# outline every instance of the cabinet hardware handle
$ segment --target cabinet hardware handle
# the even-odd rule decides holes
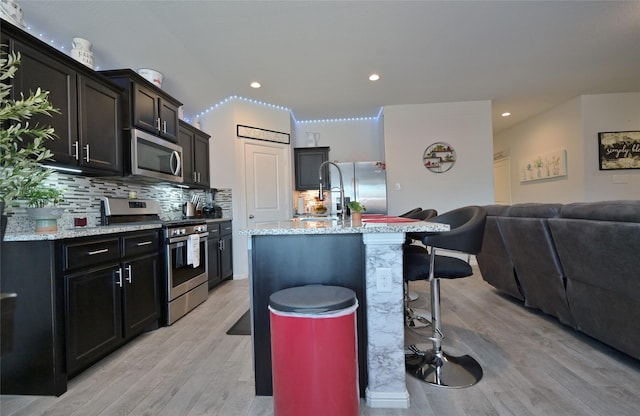
[[[251,213],[249,216],[249,219],[253,219],[254,217],[253,213],[252,215]]]
[[[116,283],[119,287],[123,287],[122,276],[122,269],[120,268],[115,272],[118,277],[118,281]]]
[[[198,172],[198,182],[201,182],[201,174],[202,173]]]
[[[193,178],[194,182],[196,182],[197,184],[198,180],[198,175],[197,171],[193,171]]]
[[[126,269],[127,273],[127,277],[124,279],[126,279],[128,283],[132,283],[132,267],[131,265],[127,265],[125,269]]]
[[[153,243],[152,241],[143,241],[145,242],[141,242],[137,243],[137,246],[144,246],[149,245]]]
[[[110,250],[108,249],[99,249],[101,250],[97,250],[88,252],[89,255],[94,255],[99,254],[106,253]]]
[[[219,240],[218,243],[218,247],[219,251],[223,251],[224,249],[224,240]]]
[[[166,135],[167,131],[167,123],[165,119],[163,122],[163,133],[165,133]]]
[[[79,142],[76,140],[74,144],[71,145],[74,147],[74,156],[75,160],[79,160]]]
[[[156,127],[157,131],[160,131],[161,129],[161,119],[158,117],[156,121]]]
[[[88,143],[85,147],[86,152],[86,156],[85,158],[86,162],[90,162],[90,154],[89,149],[89,145]]]

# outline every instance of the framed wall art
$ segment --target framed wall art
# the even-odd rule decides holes
[[[599,156],[599,170],[605,170],[630,169],[640,169],[640,131],[624,131],[622,132],[601,132],[598,134]]]
[[[566,149],[558,149],[558,150],[532,155],[519,161],[519,170],[520,182],[524,182],[548,179],[567,175]]]

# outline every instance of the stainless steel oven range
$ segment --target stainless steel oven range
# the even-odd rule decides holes
[[[167,278],[165,283],[167,296],[166,324],[170,325],[207,299],[208,295],[208,262],[207,255],[208,247],[207,238],[208,234],[206,222],[196,224],[190,221],[166,224],[164,228],[165,246],[165,261]]]
[[[130,223],[156,222],[162,224],[163,239],[164,243],[162,256],[164,260],[163,272],[160,283],[162,298],[162,312],[161,324],[170,325],[185,315],[208,298],[208,247],[207,238],[208,234],[206,222],[201,219],[190,219],[171,221],[160,221],[161,210],[159,204],[153,200],[118,198],[102,198],[101,209],[102,225],[110,225]]]

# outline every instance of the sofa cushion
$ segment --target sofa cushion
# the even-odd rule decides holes
[[[517,204],[510,207],[508,211],[508,216],[511,217],[546,218],[551,218],[558,217],[562,208],[562,204],[548,203],[525,203],[521,204]]]
[[[564,218],[582,219],[606,221],[629,222],[633,222],[640,223],[640,200],[620,200],[616,201],[608,201],[581,203],[575,203],[564,205],[561,209],[560,216]]]

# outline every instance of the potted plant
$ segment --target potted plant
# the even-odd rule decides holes
[[[15,200],[23,199],[28,191],[39,186],[52,172],[41,167],[42,162],[52,160],[53,155],[44,145],[45,141],[54,139],[54,128],[32,125],[28,122],[34,115],[41,114],[50,115],[58,112],[48,100],[48,91],[43,91],[39,88],[27,96],[21,95],[19,99],[11,99],[11,85],[9,81],[14,77],[20,63],[20,53],[5,53],[6,45],[0,45],[0,127],[0,194],[0,214],[3,214],[4,206]],[[2,237],[7,222],[3,218]]]
[[[56,205],[64,200],[63,195],[63,191],[55,188],[50,188],[43,185],[29,188],[24,191],[22,196],[27,203],[27,213],[36,223],[35,229],[36,233],[48,233],[57,231],[57,221],[61,216],[63,212],[63,208],[58,208]]]
[[[351,217],[352,225],[357,226],[361,226],[362,222],[362,211],[366,211],[366,207],[357,201],[351,201],[347,204],[351,212]]]

